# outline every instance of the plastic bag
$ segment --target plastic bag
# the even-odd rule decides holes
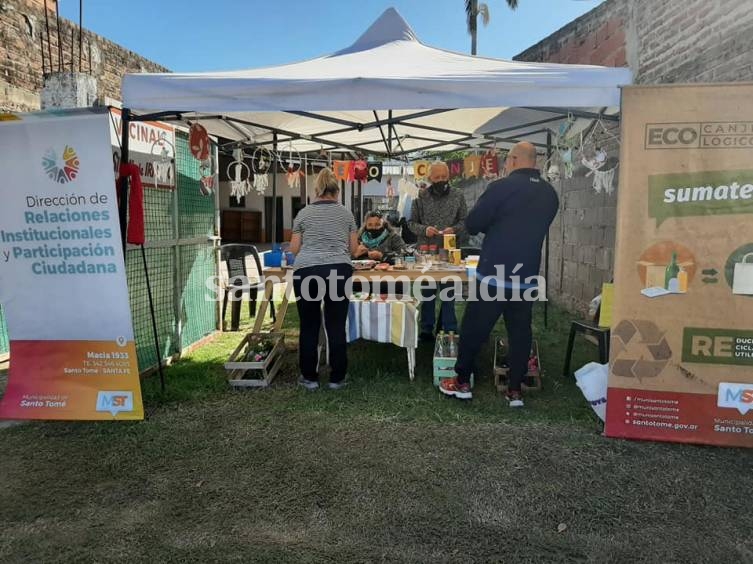
[[[587,364],[575,372],[576,381],[584,396],[598,417],[604,422],[606,417],[607,394],[609,369],[608,364],[601,364],[594,362]]]

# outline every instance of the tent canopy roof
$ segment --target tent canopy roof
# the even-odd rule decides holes
[[[460,149],[482,141],[479,137],[507,107],[605,108],[619,106],[620,86],[632,82],[629,69],[590,66],[519,62],[471,56],[426,46],[394,8],[387,9],[351,46],[330,55],[287,65],[230,72],[129,74],[123,78],[124,106],[141,111],[171,110],[200,119],[211,133],[233,140],[268,144],[273,129],[283,144],[290,142],[300,152],[327,146],[367,152],[397,154],[440,147],[447,150]],[[559,118],[557,112],[536,110],[535,122]],[[511,131],[515,114],[508,114],[506,130]]]

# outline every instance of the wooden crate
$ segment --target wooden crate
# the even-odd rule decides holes
[[[268,387],[279,370],[284,351],[284,335],[280,333],[248,333],[243,339],[224,366],[228,373],[228,382],[235,387]],[[254,346],[263,339],[274,340],[274,346],[266,358],[257,362],[252,359]]]
[[[494,360],[493,369],[495,386],[499,392],[504,393],[507,391],[507,386],[508,368],[500,366],[502,357],[506,355],[507,347],[506,339],[496,336],[494,338]],[[542,379],[543,372],[542,368],[540,350],[535,338],[532,343],[532,349],[533,353],[538,359],[538,368],[533,371],[529,371],[524,379],[522,386],[522,390],[527,391],[539,391],[543,388]]]
[[[442,379],[451,378],[456,377],[455,366],[458,357],[440,357],[436,356],[436,346],[435,348],[435,354],[433,357],[433,382],[434,386],[438,387]],[[470,384],[473,388],[475,381],[475,374],[471,374]],[[457,343],[459,347],[459,336],[456,334]]]

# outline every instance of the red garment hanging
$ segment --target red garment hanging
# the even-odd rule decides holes
[[[143,245],[145,241],[144,200],[143,188],[139,166],[136,164],[120,164],[120,177],[117,184],[118,190],[118,198],[120,201],[120,179],[126,177],[130,178],[129,202],[128,203],[129,213],[126,239],[128,244]]]

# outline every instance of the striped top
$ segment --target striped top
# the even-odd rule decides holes
[[[302,238],[301,248],[295,259],[294,270],[315,266],[333,264],[351,264],[350,247],[350,235],[357,231],[354,215],[342,205],[335,201],[322,200],[312,203],[301,210],[293,221],[293,234],[300,234]]]

